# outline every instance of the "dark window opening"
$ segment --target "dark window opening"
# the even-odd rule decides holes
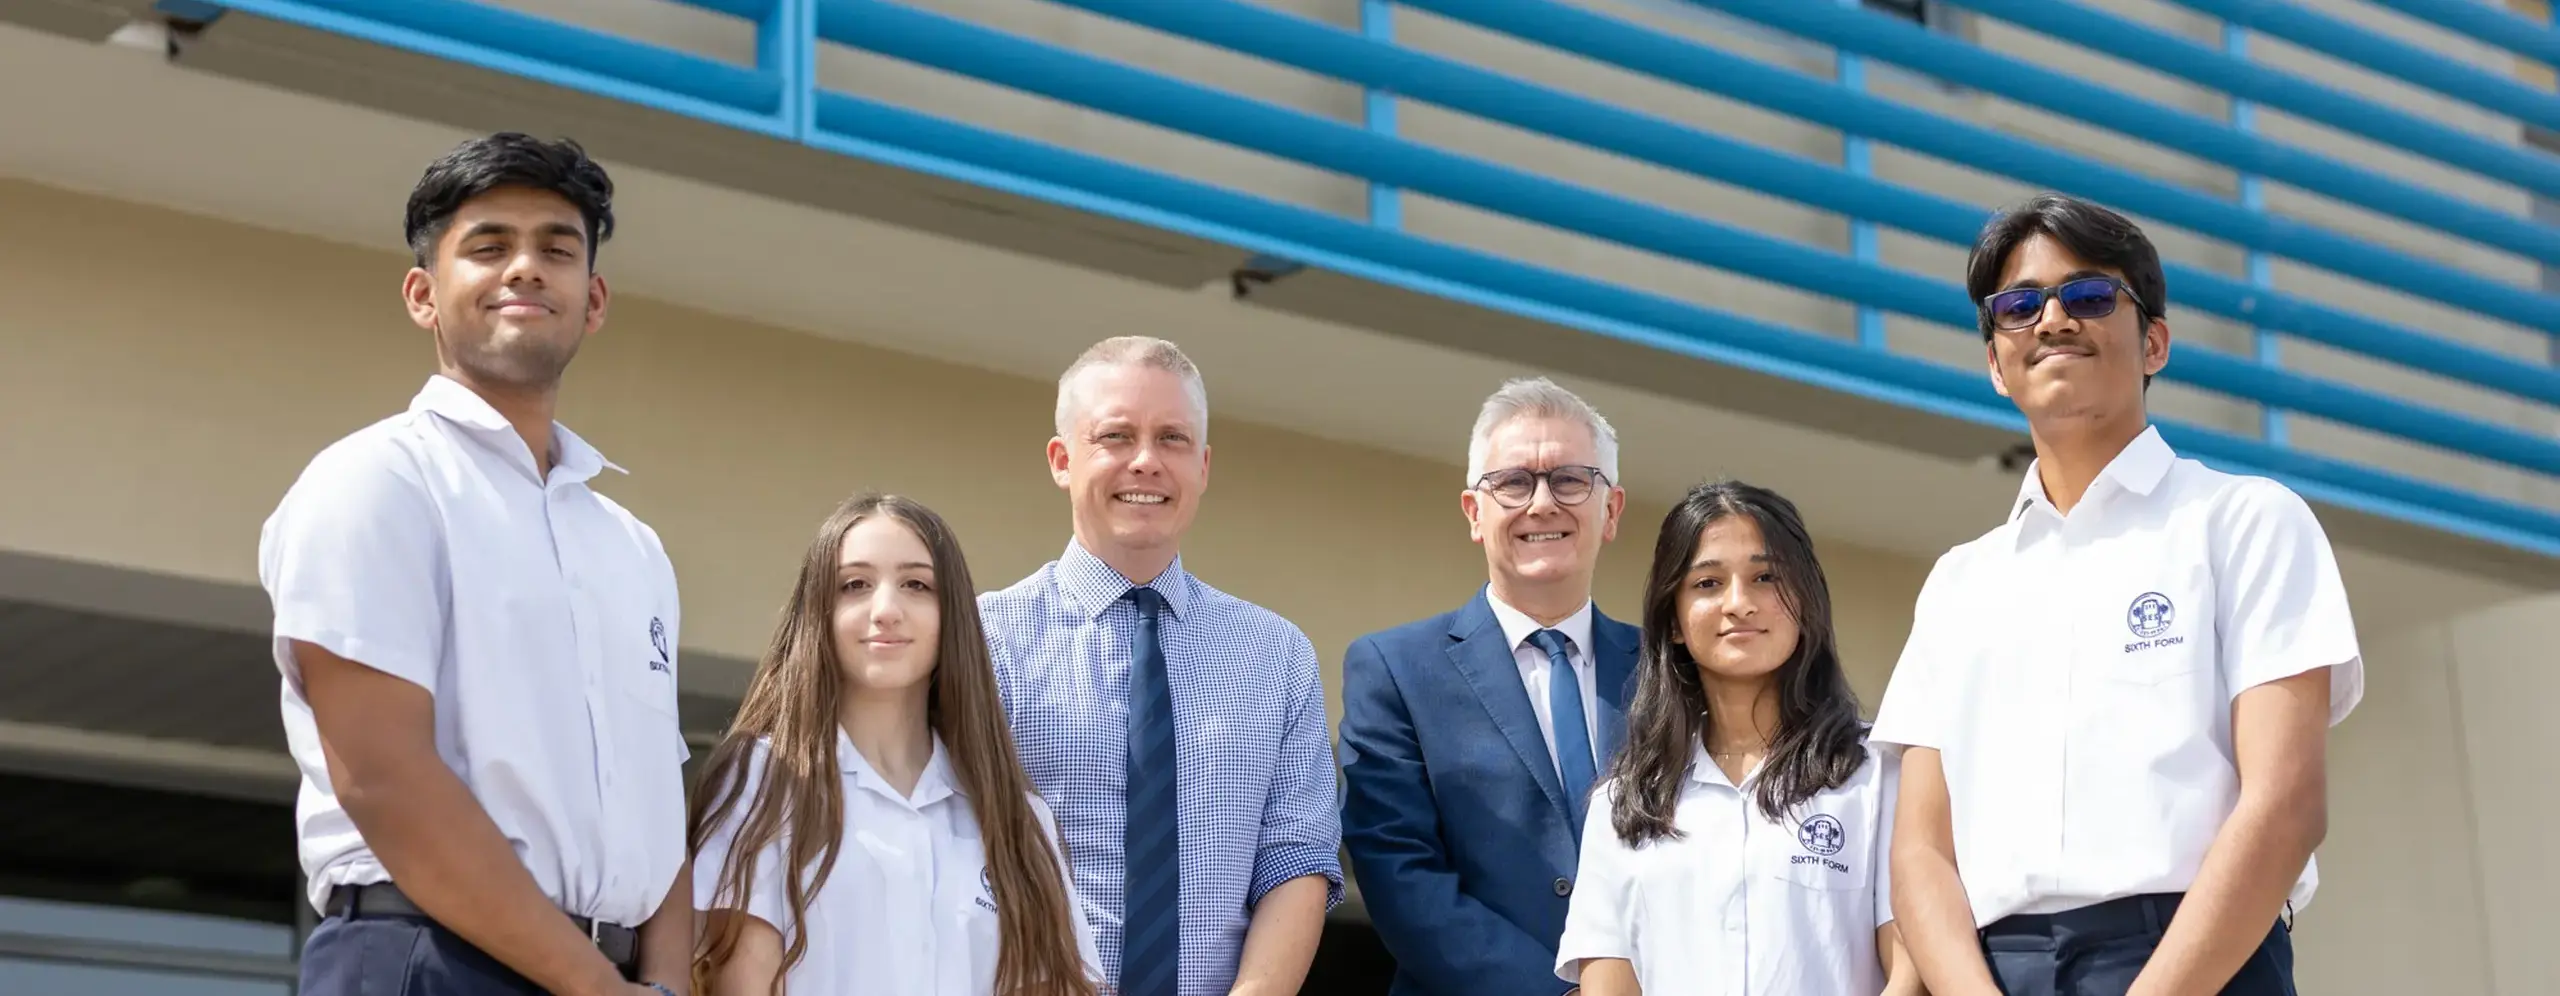
[[[1917,24],[1930,24],[1930,0],[1861,0],[1863,6],[1871,10],[1902,18]]]

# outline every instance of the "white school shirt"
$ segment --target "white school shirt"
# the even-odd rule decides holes
[[[1889,682],[1871,737],[1877,742],[1939,749],[1951,806],[1957,861],[1978,927],[2013,914],[2061,912],[2124,896],[2187,890],[2239,795],[2230,729],[2232,701],[2253,686],[2329,666],[2329,723],[2341,722],[2361,699],[2364,673],[2345,592],[2321,525],[2301,498],[2271,479],[2225,474],[2179,456],[2149,428],[2108,464],[2067,519],[2053,509],[2031,465],[2006,523],[1940,557],[1917,600],[1912,633]],[[2317,862],[2307,865],[2288,898],[2299,909],[2317,888]]]
[[[1843,786],[1822,791],[1774,822],[1757,805],[1757,768],[1735,787],[1700,745],[1695,749],[1675,809],[1674,824],[1681,834],[1629,848],[1611,827],[1617,782],[1609,780],[1586,816],[1576,882],[1557,956],[1556,975],[1578,984],[1583,959],[1627,958],[1648,996],[1876,996],[1887,981],[1876,948],[1876,931],[1892,919],[1888,872],[1891,831],[1898,784],[1898,760],[1863,744],[1867,759]]]
[[[1553,666],[1545,651],[1529,639],[1542,627],[1534,619],[1501,601],[1488,587],[1485,596],[1513,653],[1530,704],[1553,763],[1559,764],[1550,694]],[[1593,738],[1592,755],[1596,766],[1601,759],[1596,741],[1598,730],[1596,675],[1592,650],[1594,609],[1588,599],[1577,612],[1552,627],[1568,638],[1567,660],[1581,691],[1586,735]]]
[[[899,796],[838,730],[836,760],[843,783],[843,837],[832,869],[807,902],[806,953],[784,976],[788,993],[832,996],[991,996],[1000,949],[999,919],[977,818],[957,783],[940,736],[911,796]],[[783,877],[789,842],[788,824],[758,855],[750,894],[743,905],[719,891],[730,849],[770,757],[769,741],[760,740],[746,766],[746,785],[738,803],[713,829],[694,864],[694,898],[698,909],[742,909],[788,936],[790,917]],[[1101,982],[1100,959],[1049,808],[1034,793],[1030,804],[1059,863],[1076,944],[1088,978]],[[814,864],[802,873],[805,883],[817,870]]]
[[[302,775],[296,818],[299,853],[315,909],[336,885],[382,882],[389,877],[337,800],[290,643],[297,640],[418,685],[434,696],[436,749],[510,843],[543,893],[568,912],[628,926],[647,921],[671,888],[685,858],[684,742],[678,723],[676,652],[680,621],[675,573],[654,531],[586,483],[610,463],[574,433],[554,424],[558,460],[545,482],[522,438],[494,408],[458,382],[437,375],[416,395],[409,409],[343,438],[316,455],[263,526],[260,577],[274,605],[274,654],[282,675],[281,711],[289,747]]]

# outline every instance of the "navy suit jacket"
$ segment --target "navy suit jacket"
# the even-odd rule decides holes
[[[1553,971],[1577,864],[1579,827],[1570,822],[1560,781],[1523,684],[1517,662],[1484,592],[1456,611],[1359,638],[1345,651],[1341,750],[1345,787],[1343,835],[1362,898],[1380,939],[1399,964],[1392,996],[1554,996],[1569,988]],[[1594,609],[1591,657],[1596,669],[1599,764],[1602,773],[1622,742],[1638,644],[1637,630]]]

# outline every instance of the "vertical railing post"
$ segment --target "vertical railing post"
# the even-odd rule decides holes
[[[1861,305],[1855,311],[1856,340],[1863,346],[1881,350],[1887,348],[1883,314],[1876,307]],[[1854,176],[1864,178],[1872,176],[1872,152],[1868,137],[1843,132],[1843,167]],[[1852,256],[1860,262],[1874,263],[1879,254],[1876,226],[1870,219],[1848,218]],[[1852,91],[1863,91],[1866,86],[1864,59],[1856,54],[1835,49],[1838,80],[1841,86]],[[1843,7],[1860,7],[1860,0],[1837,0]]]
[[[1392,136],[1397,133],[1396,102],[1392,92],[1367,87],[1364,91],[1363,114],[1365,128],[1380,134]],[[1388,229],[1401,228],[1401,203],[1398,189],[1370,180],[1367,202],[1369,220],[1373,225]],[[1393,42],[1393,0],[1361,0],[1360,25],[1362,36],[1373,41]]]
[[[763,19],[758,24],[757,45],[759,70],[779,76],[782,97],[779,115],[786,133],[795,141],[805,141],[813,131],[816,84],[816,19],[815,0],[772,0]]]
[[[2288,446],[2285,410],[2262,402],[2260,430],[2264,441],[2275,446]],[[2270,260],[2254,247],[2244,247],[2245,280],[2254,288],[2262,291],[2272,287]],[[2262,365],[2272,367],[2281,366],[2280,343],[2276,333],[2262,327],[2251,326],[2255,359]],[[2260,178],[2247,172],[2237,175],[2239,201],[2246,210],[2263,213],[2266,207]],[[2225,52],[2237,59],[2249,59],[2248,34],[2241,26],[2227,22],[2222,26]],[[2254,134],[2255,123],[2254,105],[2236,97],[2231,100],[2232,127],[2244,134]]]
[[[2554,290],[2554,284],[2560,281],[2560,274],[2549,263],[2541,266],[2543,289],[2547,292]],[[2560,367],[2560,335],[2547,336],[2547,357],[2551,365]],[[2546,2],[2544,6],[2544,18],[2555,27],[2560,27],[2560,3]],[[2546,66],[2554,75],[2554,90],[2560,90],[2560,65]],[[2549,202],[2544,198],[2536,197],[2537,207]]]

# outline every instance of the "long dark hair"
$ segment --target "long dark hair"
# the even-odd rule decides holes
[[[1772,677],[1779,700],[1778,729],[1759,773],[1755,796],[1760,809],[1774,821],[1821,791],[1845,784],[1865,760],[1859,704],[1835,652],[1828,585],[1795,505],[1773,491],[1739,482],[1723,481],[1693,487],[1665,516],[1657,539],[1643,610],[1637,687],[1629,713],[1629,736],[1610,767],[1617,786],[1612,828],[1630,846],[1679,834],[1672,818],[1697,745],[1709,742],[1713,723],[1694,658],[1679,641],[1678,598],[1701,539],[1711,524],[1727,516],[1747,516],[1759,526],[1785,607],[1798,624],[1798,644]]]
[[[860,521],[882,515],[911,529],[931,553],[940,621],[936,665],[928,693],[928,723],[945,743],[957,781],[979,824],[999,918],[996,992],[1092,996],[1072,927],[1063,873],[1068,859],[1052,849],[1030,803],[1031,782],[1020,764],[1001,706],[968,569],[953,531],[931,509],[904,497],[870,494],[849,498],[822,524],[807,550],[786,608],[727,734],[712,752],[691,807],[689,848],[696,856],[733,812],[739,823],[713,897],[717,908],[746,909],[762,849],[785,838],[784,905],[789,911],[782,968],[786,973],[807,951],[805,916],[809,903],[832,870],[843,837],[842,778],[837,767],[838,705],[844,690],[832,627],[841,546]],[[741,924],[735,917],[703,938],[695,975],[700,992],[737,948]],[[753,799],[746,798],[747,770],[758,740],[770,740],[770,753]],[[817,869],[804,888],[802,872]]]

